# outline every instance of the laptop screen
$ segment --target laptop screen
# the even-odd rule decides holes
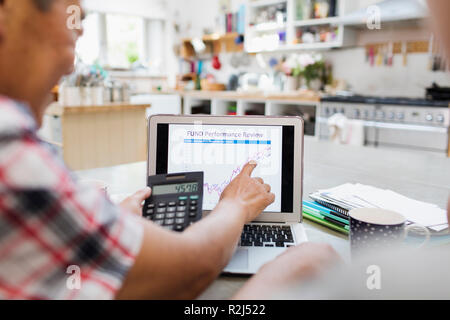
[[[271,187],[276,197],[275,202],[267,208],[264,212],[293,212],[294,133],[296,129],[292,126],[221,125],[189,124],[158,124],[157,155],[157,174],[204,171],[204,179],[203,210],[212,210],[217,204],[224,189],[240,172],[244,164],[252,160],[258,161],[258,165],[252,176],[263,178]]]

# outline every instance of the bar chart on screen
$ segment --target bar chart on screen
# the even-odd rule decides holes
[[[276,196],[275,202],[267,208],[265,212],[281,212],[281,206],[282,136],[282,127],[276,126],[230,126],[204,125],[200,126],[184,125],[171,125],[169,129],[169,140],[168,173],[204,171],[204,195],[203,210],[212,210],[217,204],[222,193],[231,181],[239,175],[244,165],[253,159],[259,164],[251,176],[263,178],[265,182],[271,186],[273,192]]]

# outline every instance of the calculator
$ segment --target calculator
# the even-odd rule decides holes
[[[143,217],[169,230],[181,232],[194,223],[202,218],[203,188],[204,176],[204,172],[188,172],[190,173],[166,174],[162,174],[148,177],[148,185],[152,190],[151,197],[146,200],[143,209]]]

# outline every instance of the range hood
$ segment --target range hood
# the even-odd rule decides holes
[[[379,9],[381,20],[381,25],[385,22],[392,22],[406,20],[422,19],[428,17],[428,8],[425,0],[386,0],[373,5]],[[340,22],[345,25],[365,25],[371,13],[370,7],[361,9],[341,17]]]

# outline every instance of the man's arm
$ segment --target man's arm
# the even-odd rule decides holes
[[[142,247],[134,265],[125,280],[121,289],[117,295],[116,299],[192,299],[198,296],[220,273],[230,259],[241,235],[244,224],[253,220],[269,205],[274,202],[274,196],[270,191],[270,187],[264,184],[262,180],[251,178],[251,174],[255,167],[256,163],[248,163],[239,175],[225,190],[218,205],[209,216],[188,228],[185,232],[180,234],[167,231],[143,219],[144,235]]]

